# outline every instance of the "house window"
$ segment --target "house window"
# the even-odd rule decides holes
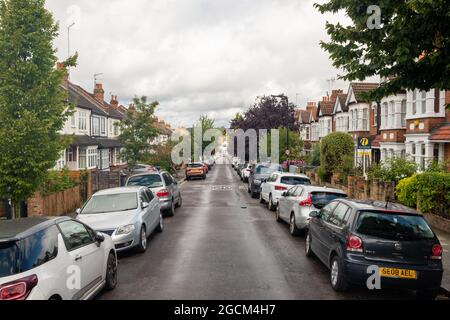
[[[407,104],[406,100],[403,100],[401,106],[401,124],[403,128],[406,127],[406,118],[407,108]]]
[[[100,119],[97,117],[92,117],[92,135],[95,136],[99,136],[100,134]]]
[[[109,153],[109,149],[101,149],[103,150],[99,150],[99,163],[100,169],[105,169],[109,168],[110,164],[109,161],[110,158]]]
[[[114,129],[114,134],[115,136],[119,136],[120,134],[120,129],[118,123],[119,122],[115,122],[113,123]]]
[[[74,152],[73,147],[71,147],[67,149],[67,162],[74,162],[76,161],[75,157],[75,153]]]
[[[373,126],[376,127],[377,125],[378,110],[378,106],[376,104],[373,108],[374,112],[373,113]]]
[[[366,108],[362,110],[363,115],[362,116],[362,129],[365,130],[369,130],[368,124],[369,122],[369,118],[368,111],[370,111]]]
[[[79,166],[80,169],[85,169],[87,168],[86,163],[87,165],[86,158],[86,150],[85,148],[81,148],[80,150],[79,148],[79,154],[78,158]]]
[[[389,101],[389,105],[388,122],[388,127],[391,128],[395,125],[395,104],[392,100],[390,103]]]
[[[382,112],[382,126],[383,128],[387,128],[388,126],[388,105],[385,101],[385,103],[383,103]]]
[[[116,165],[121,163],[121,156],[120,151],[122,151],[118,148],[115,149],[116,161],[115,159]]]
[[[427,94],[426,91],[422,91],[421,94],[421,106],[422,106],[421,110],[422,114],[425,114],[426,112],[426,98]]]
[[[96,167],[97,165],[97,149],[89,148],[88,151],[88,167],[91,168]]]
[[[70,121],[71,127],[75,128],[76,126],[76,113],[73,113],[70,118]]]
[[[417,102],[416,104],[417,96],[417,92],[415,89],[412,93],[412,113],[413,115],[417,114]]]
[[[87,113],[82,111],[80,112],[79,113],[79,120],[78,127],[80,131],[86,131],[87,129]]]
[[[108,122],[109,128],[109,135],[113,135],[113,129],[114,131],[113,123],[112,119],[109,119],[109,124]]]
[[[100,134],[103,136],[107,135],[106,134],[106,120],[105,118],[101,118],[100,129],[101,130]]]

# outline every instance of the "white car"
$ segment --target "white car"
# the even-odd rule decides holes
[[[244,182],[248,182],[248,179],[251,173],[252,165],[253,164],[247,164],[241,171],[241,180]]]
[[[274,211],[277,205],[279,200],[282,196],[282,194],[293,186],[298,185],[310,185],[311,183],[310,179],[306,175],[300,174],[287,173],[279,172],[274,172],[262,185],[260,195],[260,202],[263,203],[267,202],[269,210]]]
[[[84,224],[67,217],[49,218],[40,217],[0,221],[0,300],[79,300],[91,299],[104,288],[110,290],[114,289],[117,283],[117,260],[115,248],[111,238],[107,235],[96,232]]]
[[[154,231],[159,232],[163,232],[163,220],[160,201],[147,187],[141,186],[133,186],[131,187],[113,188],[100,191],[94,194],[87,202],[82,209],[77,210],[78,215],[76,219],[85,223],[97,231],[110,235],[118,252],[134,249],[141,253],[146,251],[147,247],[147,239]]]

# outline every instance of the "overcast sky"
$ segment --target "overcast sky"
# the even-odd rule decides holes
[[[121,103],[126,104],[136,95],[145,95],[161,104],[156,114],[174,126],[190,126],[203,113],[216,119],[217,124],[227,126],[235,113],[247,109],[258,95],[287,93],[292,101],[304,106],[307,100],[318,100],[331,88],[327,79],[334,78],[341,72],[333,68],[327,54],[319,47],[319,41],[328,39],[324,26],[326,21],[344,21],[344,15],[323,16],[313,7],[313,3],[321,0],[126,0],[47,0],[47,6],[53,13],[60,26],[60,35],[55,44],[60,59],[66,59],[68,51],[66,26],[76,21],[71,31],[71,50],[79,52],[79,65],[71,74],[71,80],[92,92],[95,73],[103,73],[98,81],[103,83],[108,101],[111,93],[118,95]],[[336,82],[334,88],[348,89],[343,82]]]

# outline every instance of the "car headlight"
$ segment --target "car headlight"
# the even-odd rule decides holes
[[[121,235],[128,234],[132,233],[135,229],[135,226],[133,224],[129,224],[118,228],[116,232],[116,235]]]

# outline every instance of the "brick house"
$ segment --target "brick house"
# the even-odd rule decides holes
[[[357,153],[357,142],[360,137],[369,138],[373,141],[377,141],[379,130],[379,105],[370,101],[368,101],[365,95],[379,86],[379,83],[364,83],[352,82],[349,87],[347,95],[346,105],[348,106],[349,118],[349,134],[355,139],[355,166],[363,166],[363,157]],[[371,157],[365,157],[366,167],[370,166],[371,163],[379,159],[379,151],[375,142],[373,153]]]
[[[427,92],[418,90],[412,90],[407,92],[407,97],[406,118],[406,131],[405,135],[406,155],[417,163],[422,171],[431,161],[439,161],[441,162],[450,160],[450,137],[449,133],[450,121],[450,111],[446,110],[446,106],[450,101],[450,93],[434,89]]]
[[[333,114],[334,122],[333,120],[334,126],[333,124],[334,130],[332,131],[339,132],[343,132],[348,133],[349,127],[349,119],[348,106],[346,103],[347,98],[347,94],[342,93],[338,95],[334,105]]]

